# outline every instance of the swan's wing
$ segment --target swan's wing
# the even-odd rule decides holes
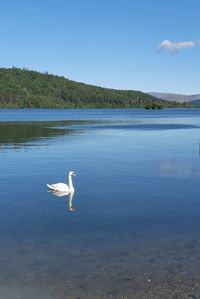
[[[55,184],[50,184],[52,185],[47,184],[48,188],[52,190],[59,191],[69,191],[69,188],[67,184],[61,183],[57,183]]]

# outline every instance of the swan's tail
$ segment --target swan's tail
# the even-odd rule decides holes
[[[47,188],[48,186],[49,190],[54,190],[55,192],[55,188],[52,186],[48,184],[47,183]]]

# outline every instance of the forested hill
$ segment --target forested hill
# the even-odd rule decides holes
[[[142,107],[149,108],[176,107],[181,105],[174,102],[170,102],[158,99],[148,94],[137,91],[131,91],[117,90],[98,87],[69,80],[65,78],[45,73],[16,68],[12,68],[8,69],[4,68],[0,68],[0,108],[116,108]]]

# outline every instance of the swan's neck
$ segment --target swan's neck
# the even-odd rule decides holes
[[[72,178],[70,174],[69,176],[69,187],[70,191],[74,191],[73,183],[72,182]]]

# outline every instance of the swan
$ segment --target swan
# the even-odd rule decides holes
[[[71,193],[69,192],[74,192],[74,189],[72,181],[72,176],[76,176],[75,172],[74,171],[70,171],[68,175],[68,181],[69,181],[68,185],[64,183],[60,183],[52,184],[51,185],[47,184],[47,187],[50,189],[48,190],[57,191],[66,192]]]

